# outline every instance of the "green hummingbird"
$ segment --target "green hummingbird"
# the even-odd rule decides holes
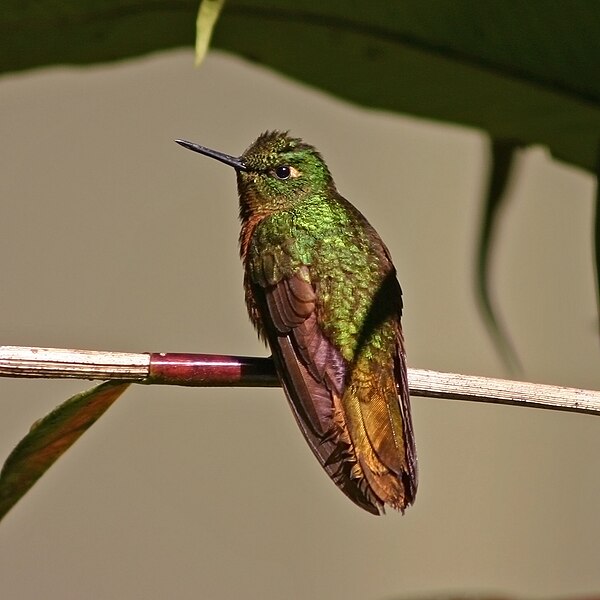
[[[372,514],[382,514],[385,504],[402,511],[415,500],[417,485],[417,463],[410,409],[409,390],[401,321],[402,293],[388,249],[363,215],[338,192],[325,161],[314,147],[282,131],[265,132],[238,158],[183,140],[175,140],[182,146],[231,166],[236,170],[241,224],[240,253],[244,268],[245,295],[249,316],[260,336],[270,346],[276,369],[298,424],[317,459],[336,485],[355,503]]]

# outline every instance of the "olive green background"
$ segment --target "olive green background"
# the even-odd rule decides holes
[[[185,351],[264,355],[245,313],[237,248],[237,204],[233,172],[224,166],[183,150],[171,141],[179,136],[237,155],[265,128],[288,129],[317,146],[326,157],[341,192],[364,212],[390,246],[405,293],[405,330],[411,366],[493,376],[507,376],[479,319],[472,292],[472,269],[488,155],[486,138],[474,130],[360,110],[225,55],[214,52],[200,70],[192,70],[192,52],[180,51],[130,62],[81,70],[56,68],[4,77],[0,82],[0,315],[0,344],[134,351]],[[354,507],[327,479],[302,439],[280,390],[138,387],[132,389],[60,460],[0,525],[0,596],[15,599],[127,598],[390,599],[456,593],[551,597],[592,593],[600,589],[600,420],[592,416],[419,398],[412,401],[421,477],[417,504],[405,514],[375,518]],[[594,183],[589,174],[550,160],[542,148],[521,153],[495,259],[494,291],[530,381],[600,388],[599,350],[592,264],[591,218]],[[0,457],[5,457],[35,419],[90,383],[6,380],[0,381]]]

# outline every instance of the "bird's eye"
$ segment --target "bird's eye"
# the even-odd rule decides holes
[[[286,165],[281,165],[283,166],[278,166],[274,171],[276,177],[281,180],[285,180],[289,178],[291,174],[291,169],[290,167]]]

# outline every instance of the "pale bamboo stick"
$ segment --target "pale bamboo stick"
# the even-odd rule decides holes
[[[210,386],[214,385],[238,387],[262,385],[271,387],[279,385],[274,371],[265,371],[265,359],[230,357],[218,357],[210,355],[177,355],[184,370],[188,360],[190,371],[202,364],[203,377],[185,381],[179,377],[152,379],[152,357],[168,360],[169,354],[106,352],[83,350],[7,346],[0,346],[0,377],[50,378],[71,378],[97,380],[111,379],[149,384],[158,383],[176,385]],[[417,369],[409,369],[409,382],[412,395],[543,408],[600,415],[600,391],[581,389]],[[225,369],[226,375],[212,381],[210,374],[213,369]],[[227,368],[231,368],[231,376],[227,376]],[[260,366],[254,373],[252,368],[256,365]],[[238,368],[243,364],[246,370]]]

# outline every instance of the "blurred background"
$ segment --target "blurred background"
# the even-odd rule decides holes
[[[172,51],[130,62],[86,69],[54,68],[3,77],[0,89],[0,194],[1,344],[125,351],[182,351],[266,356],[246,316],[237,246],[237,197],[232,170],[180,148],[172,140],[183,137],[237,156],[265,129],[287,129],[318,147],[328,162],[340,191],[368,216],[391,250],[405,294],[404,326],[410,366],[498,377],[508,376],[475,308],[472,275],[489,161],[488,139],[475,130],[356,108],[218,51],[194,72],[192,51]],[[421,398],[412,399],[421,480],[416,505],[405,513],[375,518],[349,503],[321,471],[296,426],[280,389],[197,389],[134,386],[40,481],[0,525],[0,588],[6,598],[116,598],[379,599],[486,594],[531,598],[588,595],[600,589],[599,553],[600,527],[600,421],[592,416]],[[592,204],[595,184],[592,175],[552,160],[541,147],[521,152],[493,262],[493,293],[530,381],[600,389],[599,350],[592,261]],[[92,385],[87,382],[32,381],[1,379],[0,457],[4,459],[34,421],[74,393]]]

